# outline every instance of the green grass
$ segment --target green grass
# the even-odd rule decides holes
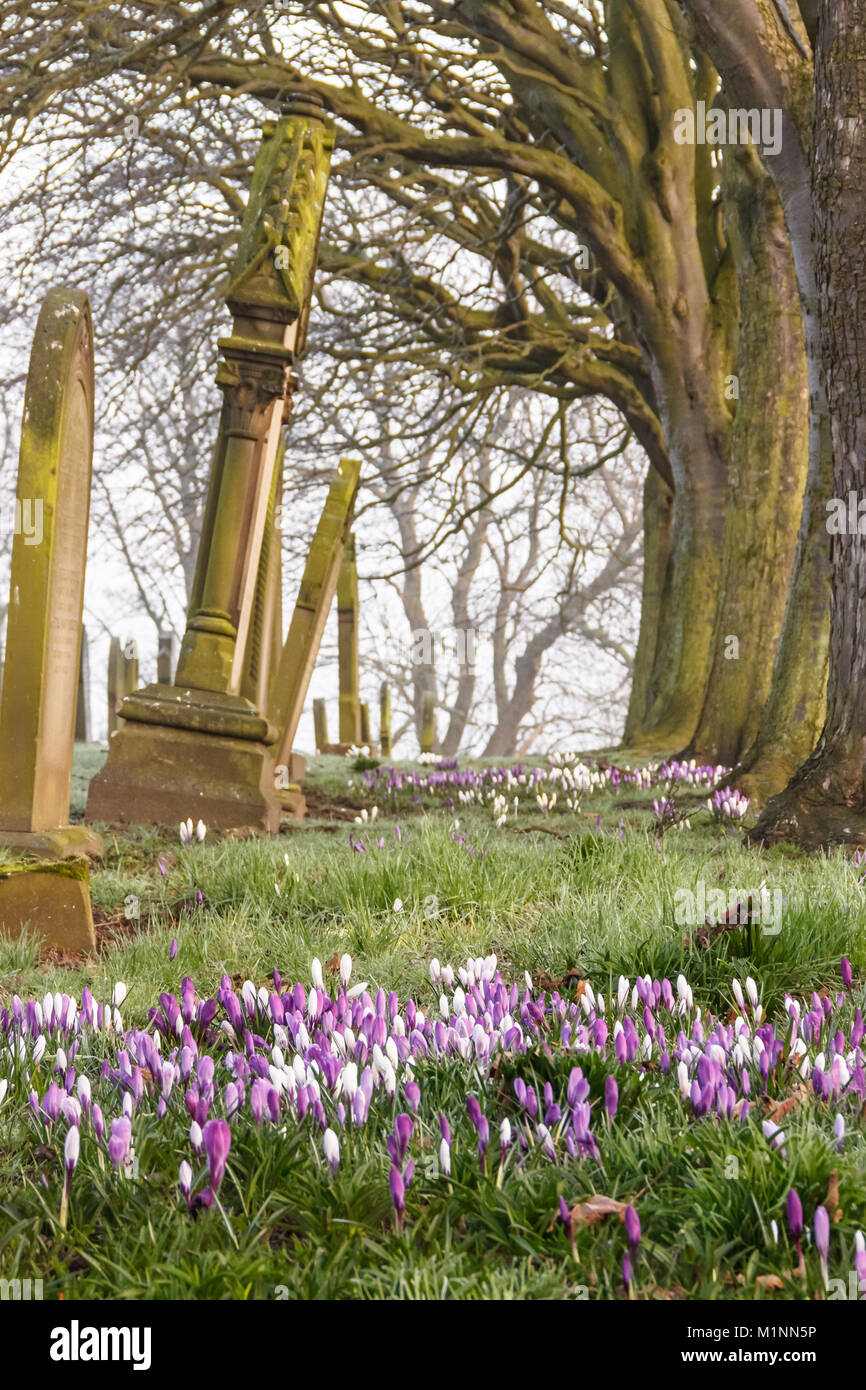
[[[785,1193],[797,1186],[809,1220],[837,1170],[841,1219],[834,1227],[831,1275],[849,1278],[855,1229],[866,1224],[866,1149],[855,1121],[840,1155],[832,1142],[833,1107],[799,1104],[785,1116],[788,1160],[769,1149],[757,1118],[745,1125],[689,1118],[675,1085],[661,1077],[623,1086],[620,1112],[612,1129],[595,1119],[603,1161],[552,1165],[536,1153],[497,1188],[498,1143],[493,1123],[509,1112],[513,1074],[562,1090],[575,1057],[536,1048],[486,1082],[492,1134],[488,1173],[481,1175],[465,1107],[467,1089],[485,1090],[462,1062],[417,1067],[422,1099],[404,1230],[396,1231],[383,1144],[398,1105],[378,1108],[362,1131],[343,1133],[341,1166],[333,1177],[324,1163],[320,1136],[307,1125],[237,1127],[218,1208],[190,1216],[177,1191],[177,1162],[189,1156],[188,1117],[180,1096],[160,1124],[144,1110],[136,1119],[137,1179],[101,1170],[87,1143],[73,1183],[67,1231],[57,1223],[61,1179],[58,1144],[38,1132],[14,1086],[0,1111],[0,1277],[43,1278],[46,1297],[157,1298],[622,1298],[622,1224],[613,1216],[577,1232],[577,1264],[556,1211],[560,1194],[573,1204],[595,1191],[637,1203],[644,1233],[637,1270],[637,1296],[705,1298],[805,1297],[819,1286],[811,1265],[808,1286],[790,1275],[795,1261],[785,1236],[774,1246],[769,1222],[784,1226]],[[427,975],[431,957],[455,964],[495,950],[504,978],[585,976],[610,999],[619,975],[687,976],[703,1009],[727,1015],[733,975],[755,977],[771,1017],[785,996],[839,985],[839,957],[849,955],[858,981],[866,975],[866,904],[850,860],[746,849],[696,811],[691,829],[656,839],[649,809],[653,792],[585,796],[581,815],[523,813],[497,830],[488,809],[444,811],[433,796],[383,809],[376,825],[313,821],[270,840],[209,839],[186,850],[151,828],[106,838],[105,854],[90,882],[96,916],[114,922],[96,960],[60,965],[31,936],[0,944],[0,1006],[55,990],[107,999],[115,980],[128,984],[124,1022],[143,1026],[161,991],[178,993],[186,975],[207,998],[226,974],[266,984],[275,965],[285,981],[309,981],[311,959],[351,953],[355,979],[413,996],[432,1018],[439,998]],[[675,894],[701,880],[710,887],[782,890],[786,904],[779,935],[733,930],[703,948],[683,944],[694,928],[675,924]],[[310,780],[342,805],[368,805],[358,778],[337,758],[313,761]],[[452,1181],[434,1172],[440,1109],[448,1113],[455,1134]],[[82,785],[98,764],[98,752],[78,749]],[[604,1071],[585,1063],[597,1112]],[[454,815],[478,856],[450,838]],[[779,1275],[782,1292],[755,1285],[756,1275]],[[129,898],[138,899],[138,920],[121,922]],[[367,852],[352,852],[349,835],[362,836]],[[98,1074],[98,1039],[88,1075]]]

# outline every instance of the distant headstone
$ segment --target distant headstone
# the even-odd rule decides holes
[[[176,661],[176,641],[175,634],[171,631],[161,631],[158,636],[157,673],[157,682],[162,685],[171,685]]]
[[[380,693],[380,749],[382,756],[391,757],[391,723],[390,692],[387,683],[382,682]]]
[[[370,707],[365,700],[361,700],[361,741],[365,748],[369,748],[374,739],[370,728]]]
[[[37,322],[27,379],[18,471],[16,515],[39,520],[37,526],[17,526],[13,546],[2,702],[0,706],[0,842],[54,858],[101,850],[101,841],[92,831],[68,824],[78,685],[93,446],[93,340],[89,302],[84,292],[57,287],[47,293]]]
[[[112,736],[125,722],[120,713],[123,700],[137,689],[139,684],[137,646],[133,639],[122,642],[118,637],[111,637],[108,660],[108,736],[110,741]]]
[[[75,734],[75,741],[90,743],[90,691],[89,668],[89,648],[86,629],[82,628],[76,713]]]
[[[346,746],[358,745],[361,739],[361,716],[359,696],[358,629],[358,584],[354,533],[350,532],[346,541],[337,587],[339,689],[339,741]]]
[[[432,754],[435,738],[435,704],[433,692],[428,691],[423,693],[422,702],[422,716],[420,750],[422,754]]]
[[[324,699],[318,698],[313,701],[314,726],[316,751],[323,752],[329,742],[326,703]]]

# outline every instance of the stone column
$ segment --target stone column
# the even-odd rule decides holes
[[[231,335],[218,340],[222,356],[216,376],[223,402],[188,618],[173,686],[158,684],[138,692],[123,703],[124,728],[113,741],[107,764],[91,783],[88,818],[173,823],[190,815],[218,828],[278,829],[281,807],[274,790],[271,749],[278,732],[259,703],[242,692],[248,653],[281,425],[287,417],[294,380],[291,371],[303,348],[334,133],[315,96],[300,95],[287,105],[279,120],[266,122],[226,298],[233,319]]]

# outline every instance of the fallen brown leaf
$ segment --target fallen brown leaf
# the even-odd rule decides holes
[[[602,1194],[596,1194],[585,1201],[576,1205],[571,1208],[571,1217],[575,1226],[588,1226],[594,1224],[609,1214],[618,1214],[622,1216],[628,1204],[611,1198]]]
[[[841,1221],[843,1215],[839,1201],[839,1175],[838,1170],[833,1170],[830,1176],[827,1194],[824,1200],[824,1205],[833,1223]]]

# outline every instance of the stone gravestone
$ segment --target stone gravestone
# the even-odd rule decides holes
[[[361,466],[358,460],[343,458],[333,479],[306,561],[288,633],[272,686],[269,703],[273,719],[281,731],[274,752],[275,770],[289,768],[293,744],[309,684],[336,589],[358,486]],[[314,707],[317,752],[333,751],[328,739],[325,701],[315,700]]]
[[[128,640],[123,644],[119,638],[111,637],[108,660],[108,740],[125,722],[121,716],[120,711],[123,700],[138,688],[139,670],[137,647],[133,640]]]
[[[91,480],[93,432],[93,340],[89,303],[85,293],[59,286],[46,295],[37,324],[27,378],[17,486],[18,505],[37,505],[43,519],[38,545],[21,531],[14,537],[2,700],[0,704],[0,844],[59,860],[101,850],[101,841],[91,830],[68,823],[78,683]],[[0,872],[0,930],[16,935],[26,923],[58,945],[87,952],[95,947],[85,858],[72,864],[52,865],[4,863]]]
[[[361,702],[360,706],[361,724],[361,742],[364,747],[371,748],[372,744],[370,709],[368,702]]]
[[[387,683],[383,682],[380,691],[380,750],[383,757],[391,757],[391,723],[390,692]]]
[[[324,699],[318,698],[313,701],[314,730],[316,751],[320,753],[325,752],[329,741],[326,703]]]
[[[21,532],[14,537],[0,723],[0,843],[55,857],[101,849],[101,840],[87,829],[68,825],[79,668],[93,445],[93,354],[91,316],[85,293],[58,287],[48,292],[39,315],[28,372],[16,497],[21,506],[27,499],[42,512],[42,536],[37,546]]]
[[[173,631],[160,631],[158,637],[157,670],[157,680],[160,685],[171,685],[176,661],[176,640]]]
[[[89,668],[89,650],[86,629],[82,627],[76,712],[75,733],[75,741],[90,743],[90,691]]]
[[[266,121],[225,300],[233,321],[230,335],[219,340],[221,356],[216,375],[223,402],[186,627],[173,685],[154,684],[132,694],[123,704],[124,725],[111,743],[108,761],[90,783],[87,816],[96,820],[172,824],[191,815],[217,828],[278,831],[282,806],[273,784],[273,747],[279,732],[264,710],[245,693],[253,674],[247,661],[278,449],[296,381],[292,371],[304,348],[334,131],[316,94],[295,93],[278,119]]]
[[[350,533],[346,543],[337,586],[339,688],[339,740],[342,752],[361,743],[361,715],[359,695],[358,628],[358,585],[354,534]]]
[[[420,748],[421,754],[432,754],[435,740],[435,705],[434,696],[431,691],[425,691],[422,697],[422,714]]]

